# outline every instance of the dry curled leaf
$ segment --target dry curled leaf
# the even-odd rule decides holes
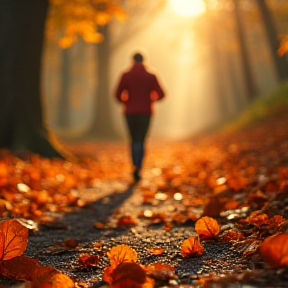
[[[127,215],[129,216],[122,216],[122,217],[118,219],[117,225],[118,227],[127,226],[132,226],[136,224],[136,220],[131,216]]]
[[[230,230],[228,231],[226,231],[222,236],[222,241],[227,242],[234,241],[238,241],[244,238],[243,232],[242,234],[240,231]]]
[[[178,278],[175,274],[175,267],[172,266],[167,264],[157,263],[153,263],[155,264],[151,264],[145,267],[146,273],[147,276],[153,279],[158,280],[164,281],[168,281],[172,279],[176,279]]]
[[[42,287],[53,288],[75,288],[75,285],[71,278],[59,272],[55,269],[55,272],[42,275],[42,276],[37,278],[33,280],[31,284],[32,284],[31,288],[38,288]],[[46,266],[41,266],[44,267]]]
[[[218,236],[220,232],[220,226],[216,220],[210,217],[206,216],[201,218],[196,222],[195,226],[195,230],[199,236],[199,237],[204,239],[207,238],[213,238]]]
[[[133,281],[136,285],[140,284],[142,285],[146,280],[146,275],[145,271],[139,264],[132,262],[122,262],[115,268],[111,274],[112,282],[115,285],[117,283],[127,280]],[[126,286],[118,286],[121,287],[128,287]],[[135,287],[133,286],[127,286],[130,287]]]
[[[264,260],[268,263],[273,267],[288,267],[288,233],[282,233],[280,234],[274,235],[267,238],[265,240],[260,247],[260,252]]]
[[[97,255],[83,254],[81,255],[80,255],[78,259],[79,263],[82,263],[80,264],[86,267],[96,267],[100,259],[100,256]]]
[[[165,252],[165,250],[161,248],[148,248],[147,251],[152,254],[156,255],[160,255]]]
[[[28,286],[24,287],[35,288],[43,287],[60,288],[71,288],[75,287],[74,282],[67,276],[59,272],[58,270],[51,266],[43,266],[35,259],[25,256],[18,256],[11,259],[2,262],[0,269],[1,275],[5,277],[10,279],[17,280],[30,281]]]
[[[122,244],[114,247],[108,252],[107,253],[109,260],[110,258],[110,263],[113,268],[116,268],[120,263],[125,262],[136,262],[138,258],[137,253],[135,250],[126,245]]]
[[[203,254],[204,248],[200,241],[199,237],[197,237],[191,236],[191,237],[183,241],[181,248],[181,254],[183,257],[196,256],[200,256]]]
[[[21,256],[26,249],[28,242],[28,229],[20,224],[17,220],[14,219],[5,220],[0,223],[0,261],[7,260],[17,256]]]
[[[254,211],[250,214],[251,215],[242,221],[245,222],[246,220],[246,223],[253,224],[257,226],[262,226],[260,225],[267,224],[268,222],[268,215],[264,213],[260,210],[256,210],[258,211]]]
[[[23,256],[17,256],[8,260],[2,262],[1,264],[0,271],[0,275],[7,278],[15,280],[32,281],[35,276],[34,277],[34,272],[40,265],[38,261],[29,257],[25,256],[21,255]]]

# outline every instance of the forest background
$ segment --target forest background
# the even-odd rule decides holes
[[[194,1],[191,11],[202,5],[203,9],[193,14],[177,12],[170,1],[145,1],[129,0],[123,1],[109,0],[75,0],[67,1],[63,0],[41,1],[30,0],[25,2],[15,0],[1,2],[1,59],[3,64],[1,70],[1,96],[2,100],[1,117],[0,138],[3,147],[13,150],[26,149],[46,156],[55,155],[49,152],[49,143],[38,145],[46,136],[46,121],[59,138],[67,140],[83,138],[112,139],[125,139],[125,128],[120,107],[112,96],[120,73],[131,65],[131,54],[138,49],[144,52],[150,70],[156,71],[167,93],[166,99],[158,106],[151,133],[151,137],[181,140],[196,134],[234,117],[257,98],[267,94],[288,77],[287,50],[288,5],[286,1],[278,0],[218,0]],[[42,41],[45,34],[44,47]]]
[[[121,108],[114,98],[114,90],[121,73],[131,67],[131,54],[139,49],[144,52],[149,69],[157,73],[167,95],[166,99],[156,107],[156,114],[151,132],[153,138],[183,139],[207,129],[229,119],[244,109],[256,98],[274,89],[288,75],[287,60],[285,56],[281,58],[277,51],[280,46],[281,35],[287,34],[287,4],[283,1],[208,1],[204,3],[206,11],[196,15],[180,15],[175,13],[169,5],[169,1],[145,1],[133,1],[122,1],[121,6],[128,13],[127,18],[120,9],[115,15],[118,20],[112,19],[104,30],[100,27],[104,40],[99,44],[85,44],[82,40],[63,50],[49,41],[45,51],[44,81],[49,123],[61,135],[108,137],[121,139],[125,137],[125,124],[122,117]],[[68,37],[61,41],[63,47],[70,41]]]

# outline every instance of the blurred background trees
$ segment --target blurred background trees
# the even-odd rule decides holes
[[[50,114],[50,122],[60,137],[67,139],[75,137],[83,137],[117,139],[125,137],[124,124],[121,119],[121,109],[113,99],[113,90],[121,72],[130,65],[129,58],[134,50],[139,47],[147,51],[148,63],[156,68],[167,91],[167,99],[159,105],[151,133],[153,137],[175,138],[180,139],[195,134],[229,118],[245,108],[254,99],[276,87],[279,83],[287,78],[287,56],[280,57],[277,51],[280,46],[280,35],[287,35],[287,4],[280,0],[252,0],[204,0],[206,11],[192,16],[181,16],[172,11],[168,0],[158,1],[119,1],[123,10],[120,19],[111,21],[101,28],[105,33],[103,42],[96,44],[86,44],[79,41],[68,49],[77,49],[73,46],[82,46],[83,54],[86,48],[92,56],[81,64],[86,67],[87,85],[82,82],[82,88],[75,88],[75,80],[70,88],[70,103],[78,102],[78,106],[70,107],[69,120],[64,127],[59,124],[55,115]],[[47,104],[57,106],[64,94],[54,91],[54,98],[46,94]],[[59,61],[62,61],[61,48],[54,46]],[[58,70],[51,67],[45,70],[46,76]],[[78,90],[83,92],[75,95]],[[58,112],[62,115],[62,108]],[[99,52],[92,53],[93,49]],[[97,53],[102,53],[100,57]],[[74,79],[72,74],[70,79]]]

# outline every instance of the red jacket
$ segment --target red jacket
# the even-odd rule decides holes
[[[116,97],[119,101],[125,105],[125,114],[152,114],[152,102],[158,100],[162,99],[164,97],[164,93],[158,82],[158,81],[155,75],[147,72],[143,64],[134,64],[131,70],[123,74],[117,88],[116,93]]]

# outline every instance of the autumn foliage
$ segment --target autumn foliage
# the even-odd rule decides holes
[[[58,288],[58,287],[69,288],[75,287],[74,282],[67,276],[61,273],[53,267],[49,266],[43,266],[36,260],[23,255],[26,249],[28,241],[28,229],[24,227],[15,219],[0,221],[0,251],[1,255],[0,264],[0,275],[7,278],[25,281],[30,281],[24,287],[30,288],[47,287],[47,288],[51,287]]]
[[[175,268],[169,265],[160,263],[156,263],[145,266],[143,266],[137,263],[138,259],[137,252],[129,246],[125,245],[119,245],[112,248],[107,254],[110,260],[110,265],[104,270],[103,279],[108,283],[114,288],[134,287],[141,288],[150,288],[154,287],[154,279],[160,279],[163,281],[168,281],[171,279],[176,279],[177,277],[175,274]]]
[[[98,43],[103,41],[103,36],[99,30],[99,27],[104,26],[114,18],[120,21],[126,18],[127,14],[123,9],[117,0],[104,1],[102,0],[95,0],[91,1],[85,0],[50,0],[50,11],[47,23],[47,33],[48,39],[56,39],[60,38],[59,45],[63,48],[68,48],[77,41],[80,36],[85,42],[92,43]],[[60,30],[63,33],[59,33]]]
[[[216,220],[212,218],[205,216],[198,220],[195,225],[195,230],[199,236],[199,237],[203,239],[208,238],[213,238],[218,236],[220,232],[220,226]]]
[[[261,245],[260,248],[260,252],[264,260],[272,266],[277,268],[280,267],[288,268],[288,233],[279,233],[281,234],[274,235],[267,238],[265,240]]]
[[[17,256],[21,256],[24,252],[26,249],[28,242],[28,229],[22,226],[18,221],[12,220],[8,220],[0,222],[0,257],[0,261],[8,260]]]
[[[185,257],[187,257],[193,255],[200,256],[203,254],[204,248],[200,242],[200,241],[199,237],[194,237],[192,236],[186,240],[183,241],[181,249],[181,255]]]
[[[240,260],[255,262],[259,266],[287,269],[287,204],[288,170],[286,166],[287,160],[287,127],[284,120],[281,125],[275,125],[268,136],[266,128],[257,130],[251,134],[243,133],[234,138],[205,140],[199,146],[188,143],[181,143],[174,147],[153,146],[145,168],[147,178],[132,189],[137,197],[138,207],[119,206],[105,219],[91,219],[91,229],[107,229],[99,232],[109,236],[104,240],[93,244],[93,254],[82,250],[81,245],[74,239],[68,239],[55,243],[47,249],[53,253],[63,252],[76,253],[75,267],[101,274],[104,268],[103,279],[112,287],[157,287],[156,282],[163,278],[166,285],[172,279],[177,279],[178,267],[160,263],[162,259],[167,259],[167,255],[174,254],[175,263],[193,263],[192,257],[198,257],[197,262],[212,267],[218,259],[210,258],[211,245],[220,245],[236,253]],[[0,223],[1,249],[1,276],[35,283],[33,287],[41,283],[62,282],[66,277],[54,268],[42,265],[36,260],[24,255],[28,239],[27,229],[22,227],[25,223],[34,229],[51,224],[47,218],[47,214],[72,212],[94,201],[101,199],[101,209],[109,208],[115,196],[121,196],[126,191],[131,179],[130,167],[122,148],[83,145],[79,150],[90,150],[90,154],[97,155],[97,161],[83,156],[78,164],[58,159],[48,160],[35,155],[24,161],[2,150],[0,164],[0,212],[2,217],[19,219],[7,220]],[[163,229],[164,239],[173,234],[173,244],[144,242],[148,245],[138,250],[137,246],[118,245],[110,249],[110,235],[115,232],[128,233],[133,233],[136,238],[141,236],[139,231],[151,228]],[[143,265],[139,252],[149,256],[148,262],[157,262]],[[98,196],[106,187],[112,187],[111,194]],[[179,229],[192,231],[190,235],[173,233]],[[87,189],[94,190],[87,198]],[[256,142],[253,133],[261,140]],[[202,279],[206,276],[200,274],[196,276]],[[169,251],[170,244],[174,247],[173,251]],[[65,281],[72,284],[72,279]],[[107,256],[110,263],[106,262]]]

